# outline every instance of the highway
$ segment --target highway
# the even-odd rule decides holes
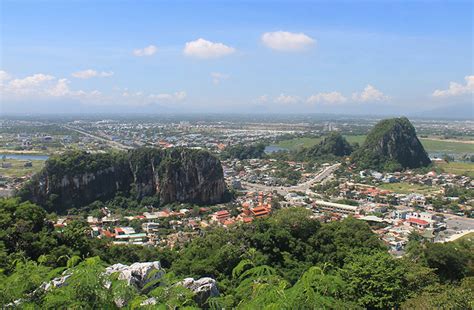
[[[123,150],[126,150],[133,149],[133,147],[124,145],[118,142],[95,135],[92,134],[87,132],[82,129],[77,129],[79,128],[72,127],[65,125],[63,125],[64,128],[77,132],[81,134],[92,138],[99,141],[104,142],[111,146],[111,147]]]
[[[319,183],[323,181],[331,175],[336,170],[337,170],[340,165],[340,163],[330,166],[325,168],[320,172],[313,178],[303,183],[298,184],[294,186],[268,186],[261,184],[245,182],[240,183],[247,189],[257,191],[271,192],[276,191],[283,196],[292,191],[299,191],[304,192],[313,186],[317,183]]]

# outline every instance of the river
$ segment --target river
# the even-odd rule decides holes
[[[274,145],[268,145],[270,146],[266,146],[264,152],[267,154],[269,154],[282,151],[288,151],[288,149],[286,148],[281,147]]]
[[[48,155],[44,155],[26,154],[16,154],[0,153],[0,158],[12,159],[17,160],[46,160],[50,157]]]

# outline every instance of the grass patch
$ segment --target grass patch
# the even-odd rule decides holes
[[[465,175],[474,178],[474,163],[464,162],[451,162],[447,163],[437,163],[436,165],[441,168],[446,172],[448,173],[452,173],[458,175]]]
[[[308,148],[313,146],[319,143],[322,139],[323,138],[317,138],[304,137],[300,138],[295,138],[281,141],[276,144],[275,145],[279,147],[284,148],[291,150],[298,150],[302,148]]]
[[[344,136],[348,142],[352,144],[355,143],[359,143],[357,144],[362,145],[364,142],[366,138],[366,135],[344,135]]]
[[[474,232],[472,232],[470,233],[465,235],[455,240],[455,242],[465,242],[471,245],[472,246],[474,246]]]
[[[8,159],[4,161],[1,161],[5,163],[9,163],[13,166],[6,168],[2,168],[0,165],[0,175],[6,177],[22,177],[30,174],[39,172],[43,168],[45,161],[41,160],[32,160],[32,167],[24,167],[25,163],[29,160],[22,160]]]
[[[434,140],[427,138],[421,138],[420,140],[426,150],[431,153],[440,153],[457,154],[474,153],[474,144],[463,142],[448,141]]]
[[[412,184],[404,182],[399,182],[401,183],[388,183],[378,186],[380,189],[394,191],[392,192],[403,194],[417,193],[422,194],[429,194],[436,193],[441,189],[439,188],[440,187],[417,184]]]

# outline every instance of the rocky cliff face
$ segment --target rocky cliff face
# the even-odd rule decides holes
[[[406,117],[381,120],[370,132],[361,148],[354,154],[353,161],[361,167],[384,170],[396,170],[408,168],[417,168],[429,165],[431,162],[426,152],[417,137],[415,129]]]
[[[90,154],[83,152],[76,152],[54,157],[47,161],[45,168],[30,181],[19,193],[21,198],[30,200],[43,206],[50,210],[61,211],[74,207],[81,207],[97,200],[105,200],[114,197],[117,192],[129,193],[139,199],[148,196],[155,195],[159,197],[162,204],[174,202],[186,202],[202,204],[210,204],[222,202],[224,198],[226,189],[221,162],[208,152],[188,149],[181,149],[163,150],[144,148],[127,152],[102,154]]]

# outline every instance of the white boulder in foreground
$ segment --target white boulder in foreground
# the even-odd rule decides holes
[[[115,264],[107,267],[105,273],[109,275],[115,273],[119,273],[118,279],[126,281],[128,285],[133,285],[141,289],[147,284],[154,281],[160,279],[164,275],[164,271],[161,267],[160,261],[153,261],[155,262],[134,263],[130,266],[121,264]]]

